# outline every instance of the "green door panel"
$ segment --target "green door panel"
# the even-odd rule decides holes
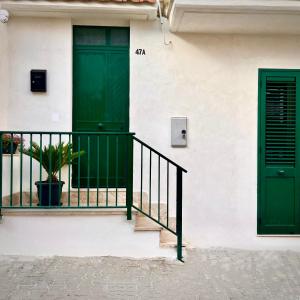
[[[80,132],[128,132],[129,128],[129,28],[93,27],[82,27],[74,26],[73,69],[73,131]],[[126,170],[126,154],[128,143],[128,136],[94,136],[80,136],[80,142],[76,136],[73,140],[75,150],[85,150],[85,155],[81,157],[80,170],[77,165],[73,165],[72,182],[72,187],[120,187],[125,186]]]
[[[275,229],[277,233],[295,233],[297,224],[296,223],[296,219],[295,210],[296,206],[295,191],[296,186],[295,183],[295,178],[285,178],[284,180],[280,178],[276,178],[266,178],[265,186],[264,194],[265,192],[264,214],[263,225],[266,231],[270,231],[271,234]]]
[[[300,233],[300,168],[299,161],[300,157],[299,146],[300,123],[296,120],[300,117],[299,103],[300,79],[300,71],[296,70],[260,70],[259,75],[259,119],[258,160],[258,234],[295,234]]]
[[[84,150],[85,154],[80,159],[80,169],[78,169],[78,165],[73,165],[72,184],[73,187],[78,187],[83,188],[88,187],[92,188],[101,187],[125,187],[126,181],[127,167],[125,158],[127,155],[129,139],[127,135],[119,136],[113,135],[107,136],[103,135],[99,136],[80,136],[80,142],[75,138],[79,137],[73,136],[74,150]]]
[[[74,90],[73,103],[74,107],[73,122],[73,127],[74,131],[97,131],[100,120],[103,119],[103,109],[94,109],[100,107],[105,108],[106,94],[106,76],[105,72],[106,58],[104,53],[90,53],[87,51],[76,51],[74,55]]]

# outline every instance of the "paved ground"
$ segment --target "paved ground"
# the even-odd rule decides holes
[[[22,299],[26,300],[45,299],[152,299],[168,300],[209,299],[215,300],[236,299],[300,300],[300,253],[286,252],[257,252],[217,249],[215,250],[191,250],[188,254],[187,262],[183,264],[174,261],[158,260],[135,260],[110,257],[86,258],[66,258],[58,257],[42,259],[32,259],[16,257],[0,257],[0,299]]]

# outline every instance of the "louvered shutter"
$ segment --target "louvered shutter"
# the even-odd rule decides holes
[[[288,71],[284,70],[280,71],[263,70],[260,74],[260,91],[259,116],[260,120],[259,171],[259,200],[258,229],[259,233],[272,234],[291,234],[300,233],[299,227],[299,188],[300,184],[298,175],[299,169],[297,162],[297,100],[299,92],[298,86],[300,73],[296,71]]]
[[[265,161],[267,166],[295,166],[296,159],[296,154],[295,150],[296,144],[296,78],[285,78],[267,77],[266,82],[266,128],[265,126],[266,144]]]

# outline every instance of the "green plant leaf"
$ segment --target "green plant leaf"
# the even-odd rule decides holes
[[[71,143],[65,143],[63,142],[56,145],[45,145],[42,149],[36,142],[32,142],[31,146],[27,148],[23,147],[22,152],[26,155],[31,157],[40,163],[45,171],[47,172],[48,176],[47,180],[52,179],[52,181],[58,181],[57,174],[65,165],[69,165],[73,163],[77,159],[86,153],[83,151],[77,152],[73,152],[73,148]]]

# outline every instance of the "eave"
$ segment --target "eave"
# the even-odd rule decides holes
[[[229,34],[233,33],[242,34],[300,34],[300,1],[296,0],[260,0],[262,1],[254,0],[175,0],[170,16],[170,27],[173,32],[210,33],[224,33]]]
[[[154,20],[157,16],[157,8],[156,4],[138,3],[123,3],[105,2],[101,3],[93,2],[69,2],[57,1],[53,2],[49,1],[4,1],[6,0],[0,2],[0,8],[8,10],[11,16],[47,17],[63,18],[68,17],[76,19],[110,19],[133,20],[131,19],[140,20]]]

